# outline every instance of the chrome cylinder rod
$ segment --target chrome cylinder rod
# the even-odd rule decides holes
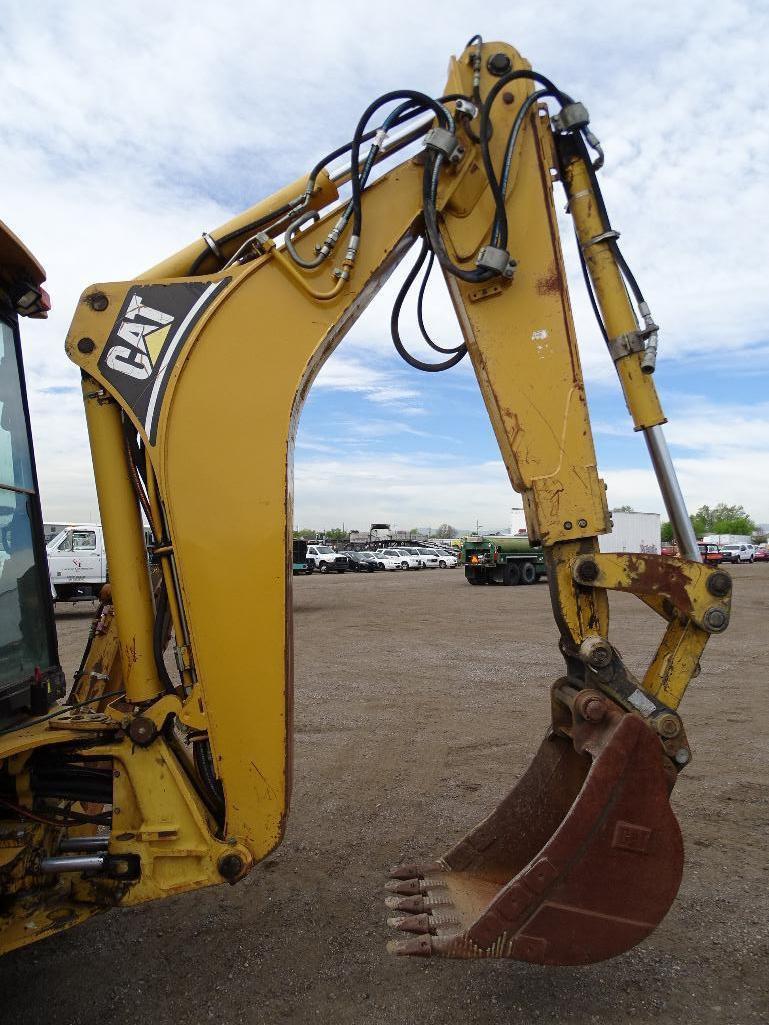
[[[98,871],[104,867],[106,860],[106,854],[97,854],[95,855],[77,855],[57,856],[42,858],[39,864],[39,873],[44,874],[56,874],[64,872]]]
[[[668,448],[661,426],[653,426],[643,430],[647,446],[663,499],[681,555],[691,561],[701,562],[701,555]]]
[[[58,850],[62,853],[66,852],[107,851],[109,843],[109,838],[105,836],[77,836],[63,839],[60,843]]]

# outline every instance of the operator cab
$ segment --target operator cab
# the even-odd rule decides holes
[[[19,331],[19,316],[45,317],[50,304],[42,286],[46,273],[14,234],[0,221],[0,724],[4,725],[27,714],[42,714],[65,690],[59,662],[45,547],[40,501],[32,442]]]

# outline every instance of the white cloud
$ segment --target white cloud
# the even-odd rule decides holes
[[[325,529],[340,525],[343,518],[347,528],[363,529],[373,522],[388,522],[402,529],[450,522],[458,528],[474,526],[477,519],[486,530],[509,527],[511,507],[516,504],[501,460],[474,463],[417,452],[407,457],[391,454],[376,459],[366,456],[306,460],[296,458],[295,519],[297,525]]]
[[[765,203],[768,151],[764,42],[769,24],[768,10],[744,2],[618,3],[588,0],[579,7],[579,45],[574,45],[574,4],[555,1],[544,19],[539,8],[469,10],[460,0],[368,7],[364,26],[349,6],[328,7],[232,3],[223,11],[203,3],[39,3],[33,19],[22,6],[4,5],[0,111],[2,215],[47,266],[55,311],[47,324],[26,324],[25,348],[40,478],[47,516],[90,515],[94,502],[76,369],[63,356],[62,341],[78,295],[89,281],[126,279],[301,173],[321,154],[346,139],[369,98],[404,84],[436,94],[442,86],[446,59],[477,28],[489,38],[509,38],[538,67],[587,104],[608,156],[602,178],[612,218],[662,329],[660,357],[765,365],[769,294],[765,286],[769,209]],[[322,372],[316,384],[327,392],[350,390],[371,400],[374,420],[387,413],[418,414],[418,393],[383,365],[380,355],[391,350],[388,313],[396,284],[390,283]],[[716,424],[732,424],[734,436],[758,436],[766,412],[724,416],[717,407],[668,431],[672,442],[682,446],[695,437],[710,439],[697,465],[681,464],[695,489],[713,485],[697,468],[721,481],[739,464],[760,502],[760,475],[717,449]],[[565,245],[586,373],[592,381],[608,381],[613,371],[588,310],[565,223]],[[426,318],[437,340],[452,345],[458,339],[454,317],[439,289],[428,297]],[[619,486],[650,495],[633,471]],[[458,476],[452,469],[443,497],[454,494]],[[471,381],[466,364],[453,379]],[[72,395],[49,391],[71,383]],[[494,491],[503,510],[509,498]]]

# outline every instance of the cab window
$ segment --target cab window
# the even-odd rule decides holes
[[[74,531],[72,535],[72,551],[95,551],[96,547],[96,535],[94,531],[80,530],[82,531]]]

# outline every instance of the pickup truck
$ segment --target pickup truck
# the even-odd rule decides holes
[[[67,526],[52,538],[46,547],[53,601],[92,601],[97,598],[101,589],[107,580],[107,561],[101,525],[97,524],[82,523]]]
[[[78,523],[67,525],[52,537],[46,546],[52,597],[54,602],[97,601],[102,587],[108,580],[107,557],[101,525],[92,523]],[[148,554],[152,539],[151,532],[145,526],[144,533]]]
[[[722,549],[723,558],[725,562],[734,563],[741,563],[746,562],[751,564],[754,560],[754,554],[755,548],[752,544],[746,543],[725,544]]]
[[[314,543],[307,546],[306,562],[315,570],[323,574],[332,571],[342,574],[348,569],[348,559],[344,556],[338,555],[330,545],[319,543]]]

